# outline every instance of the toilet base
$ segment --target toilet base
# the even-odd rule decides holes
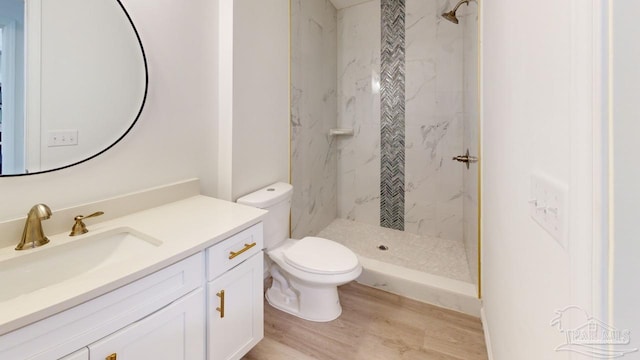
[[[317,322],[326,322],[334,320],[340,316],[342,312],[337,289],[337,285],[329,285],[309,284],[292,277],[285,279],[280,272],[277,265],[271,266],[271,273],[273,277],[273,282],[270,288],[266,292],[265,296],[269,304],[275,308],[306,320]]]

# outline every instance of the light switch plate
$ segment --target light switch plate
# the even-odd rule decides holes
[[[529,205],[530,209],[530,216],[555,239],[563,248],[567,248],[568,190],[566,185],[558,181],[553,180],[549,177],[539,174],[533,174],[531,177],[531,189]]]
[[[48,139],[47,143],[48,147],[71,146],[78,145],[78,130],[57,130],[53,131],[48,131]]]

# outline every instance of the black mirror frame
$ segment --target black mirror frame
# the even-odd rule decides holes
[[[84,159],[67,165],[55,168],[34,172],[30,172],[19,174],[0,174],[0,178],[7,177],[15,177],[42,174],[48,173],[64,169],[86,162],[95,158],[109,150],[122,140],[131,130],[138,121],[146,103],[148,93],[149,77],[147,58],[139,33],[131,17],[122,3],[121,0],[116,0],[121,9],[124,13],[128,21],[132,28],[138,42],[140,49],[144,66],[145,75],[144,94],[138,111],[133,121],[126,131],[110,145],[102,150]]]

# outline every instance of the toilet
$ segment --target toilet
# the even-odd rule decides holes
[[[342,311],[338,295],[337,287],[354,280],[362,273],[362,267],[356,255],[348,248],[334,241],[317,237],[306,237],[299,240],[289,239],[289,217],[293,187],[286,183],[276,183],[237,199],[237,203],[267,210],[268,212],[263,221],[266,252],[270,260],[269,271],[273,279],[272,285],[266,292],[265,296],[270,305],[280,310],[310,321],[325,322],[338,318]]]

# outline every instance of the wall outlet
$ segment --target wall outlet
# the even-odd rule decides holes
[[[54,131],[48,131],[48,147],[71,146],[78,145],[78,130],[58,130]]]
[[[531,176],[531,188],[529,205],[530,209],[530,216],[555,239],[563,248],[567,249],[568,192],[567,186],[559,182],[550,179],[541,175],[535,174]]]

